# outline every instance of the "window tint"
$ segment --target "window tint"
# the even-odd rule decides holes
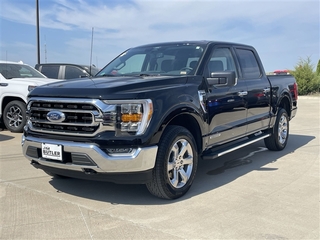
[[[243,78],[260,78],[261,74],[261,72],[257,61],[254,54],[251,50],[243,49],[236,49],[237,54],[239,59],[240,65],[242,72]]]
[[[42,66],[41,71],[43,74],[49,78],[51,78],[58,79],[59,67],[60,66],[54,66],[50,65],[52,66]]]
[[[229,48],[215,48],[211,56],[210,60],[207,66],[208,71],[207,72],[207,76],[208,78],[211,74],[211,72],[231,71],[234,71],[236,74],[236,70],[232,54]]]
[[[71,66],[66,66],[65,73],[65,79],[80,78],[82,76],[86,76],[88,75],[85,70],[81,69],[77,67]]]

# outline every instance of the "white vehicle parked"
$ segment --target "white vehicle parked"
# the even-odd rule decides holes
[[[26,64],[19,62],[0,61],[0,119],[4,124],[6,128],[12,132],[22,132],[24,126],[26,122],[26,110],[27,96],[29,92],[35,88],[35,87],[53,82],[61,81],[57,79],[50,79],[32,67]]]

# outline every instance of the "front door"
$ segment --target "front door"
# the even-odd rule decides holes
[[[247,126],[246,122],[247,110],[246,106],[247,104],[247,89],[246,82],[237,80],[235,86],[221,85],[209,85],[209,90],[206,97],[207,101],[206,100],[208,114],[209,126],[209,141],[208,139],[209,146],[219,145],[227,141],[234,140],[245,135]],[[217,47],[213,49],[209,62],[208,60],[206,69],[207,73],[204,73],[207,78],[210,77],[212,72],[234,71],[237,77],[238,76],[233,54],[230,48],[226,47]]]

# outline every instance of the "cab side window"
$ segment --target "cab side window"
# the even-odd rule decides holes
[[[77,67],[71,66],[66,66],[65,73],[65,79],[81,78],[79,77],[83,76],[87,76],[88,74],[84,71],[86,70],[83,70]]]
[[[207,65],[207,77],[211,77],[211,73],[214,72],[233,71],[236,73],[236,69],[233,57],[231,52],[229,48],[217,48],[215,49],[214,49],[210,58],[210,60]]]
[[[60,66],[56,65],[58,66],[42,66],[41,71],[43,74],[49,78],[58,79],[59,70]]]
[[[236,52],[239,60],[240,68],[241,66],[242,76],[243,78],[248,79],[260,78],[262,74],[258,63],[253,51],[252,51],[248,49],[236,49]]]

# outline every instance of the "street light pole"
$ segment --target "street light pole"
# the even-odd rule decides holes
[[[40,44],[39,29],[39,2],[40,1],[36,0],[36,20],[37,36],[37,63],[40,64]]]

